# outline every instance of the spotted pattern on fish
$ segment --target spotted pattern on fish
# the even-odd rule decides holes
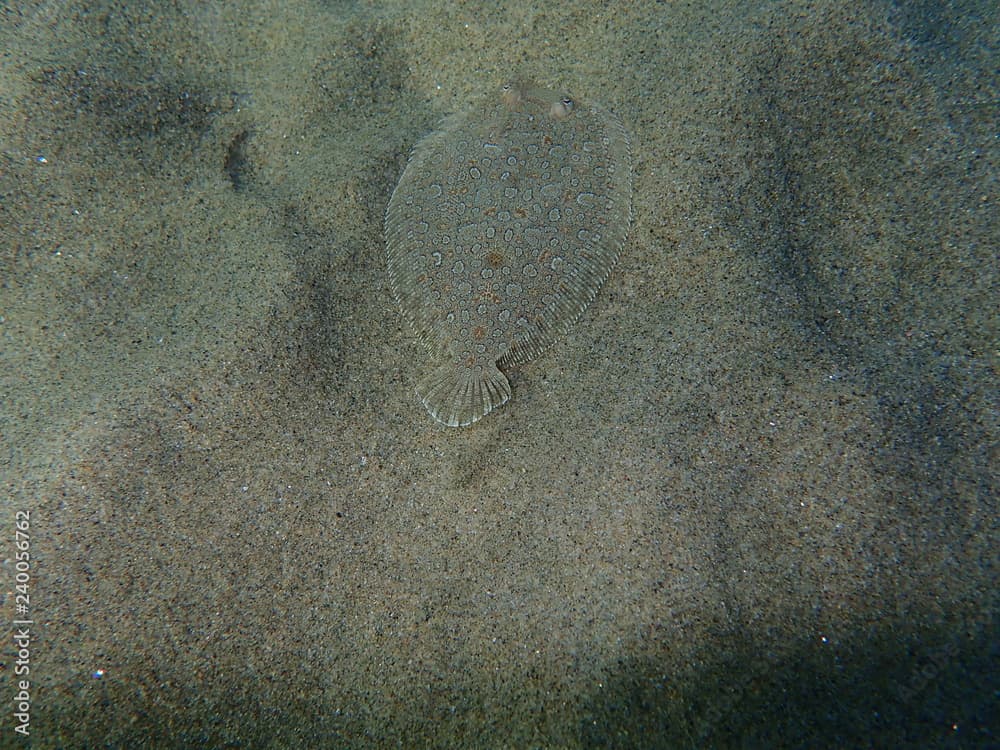
[[[576,321],[608,276],[626,239],[631,215],[631,168],[629,139],[619,119],[606,109],[528,83],[508,84],[467,111],[449,118],[417,144],[386,209],[386,232],[389,279],[403,313],[429,352],[429,362],[418,367],[416,392],[432,417],[449,426],[470,425],[510,398],[510,384],[503,371],[533,359]]]

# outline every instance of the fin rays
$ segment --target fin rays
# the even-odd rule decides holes
[[[448,426],[466,426],[472,424],[509,399],[511,394],[509,381],[492,362],[474,369],[449,363],[435,369],[418,383],[416,390],[422,403],[436,420]]]

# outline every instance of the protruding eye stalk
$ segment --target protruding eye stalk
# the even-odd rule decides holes
[[[501,88],[501,99],[507,107],[512,109],[517,107],[522,100],[522,92],[521,88],[512,83],[505,83]]]
[[[550,108],[550,114],[553,119],[560,120],[569,116],[573,111],[575,104],[574,99],[567,97],[563,97],[552,104]]]
[[[542,112],[547,111],[550,117],[555,120],[562,120],[571,115],[575,107],[575,101],[570,97],[562,95],[555,96],[550,92],[533,84],[509,82],[501,86],[501,99],[506,106],[511,109],[518,109],[527,105],[539,106]]]

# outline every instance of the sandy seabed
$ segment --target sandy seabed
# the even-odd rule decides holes
[[[983,3],[739,2],[511,5],[500,11],[468,3],[20,3],[0,8],[0,343],[5,617],[30,619],[30,728],[32,747],[665,747],[996,747],[998,743],[998,281],[997,8]],[[578,325],[538,360],[511,373],[513,400],[470,429],[447,429],[430,420],[412,391],[420,351],[393,304],[385,269],[381,217],[411,146],[441,118],[516,74],[606,104],[628,125],[634,148],[633,227],[618,267]],[[11,709],[19,644],[5,640],[0,746],[23,746]],[[30,514],[30,607],[17,611],[16,512]]]

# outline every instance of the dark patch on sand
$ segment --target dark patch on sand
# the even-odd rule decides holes
[[[249,157],[248,148],[248,143],[251,134],[248,129],[244,129],[235,135],[227,147],[223,167],[226,174],[236,191],[244,190],[253,174],[253,164]]]
[[[103,134],[113,141],[125,139],[135,141],[165,136],[185,140],[204,132],[215,115],[228,105],[227,97],[212,96],[203,92],[199,87],[162,79],[160,74],[141,76],[135,64],[127,64],[117,69],[87,65],[42,70],[36,81],[47,99],[58,104],[67,120],[77,116],[91,116],[95,121],[89,125],[94,132]]]
[[[732,110],[733,138],[748,145],[745,181],[726,185],[727,219],[743,227],[745,252],[767,253],[777,272],[790,282],[810,315],[817,345],[833,350],[845,369],[838,377],[854,377],[876,388],[891,444],[882,455],[887,470],[910,484],[911,501],[921,506],[955,497],[950,478],[957,466],[981,498],[992,482],[988,435],[995,432],[998,398],[987,386],[990,369],[987,340],[979,337],[989,326],[987,311],[996,292],[981,270],[989,264],[993,246],[960,237],[989,237],[992,208],[983,202],[982,185],[989,164],[967,140],[976,140],[977,125],[959,128],[948,105],[929,84],[921,44],[885,43],[892,30],[859,22],[833,27],[812,18],[783,32],[777,56],[772,36],[757,55]],[[973,148],[970,160],[956,160],[953,154]],[[950,505],[942,512],[961,512]],[[947,207],[941,205],[947,185]]]

